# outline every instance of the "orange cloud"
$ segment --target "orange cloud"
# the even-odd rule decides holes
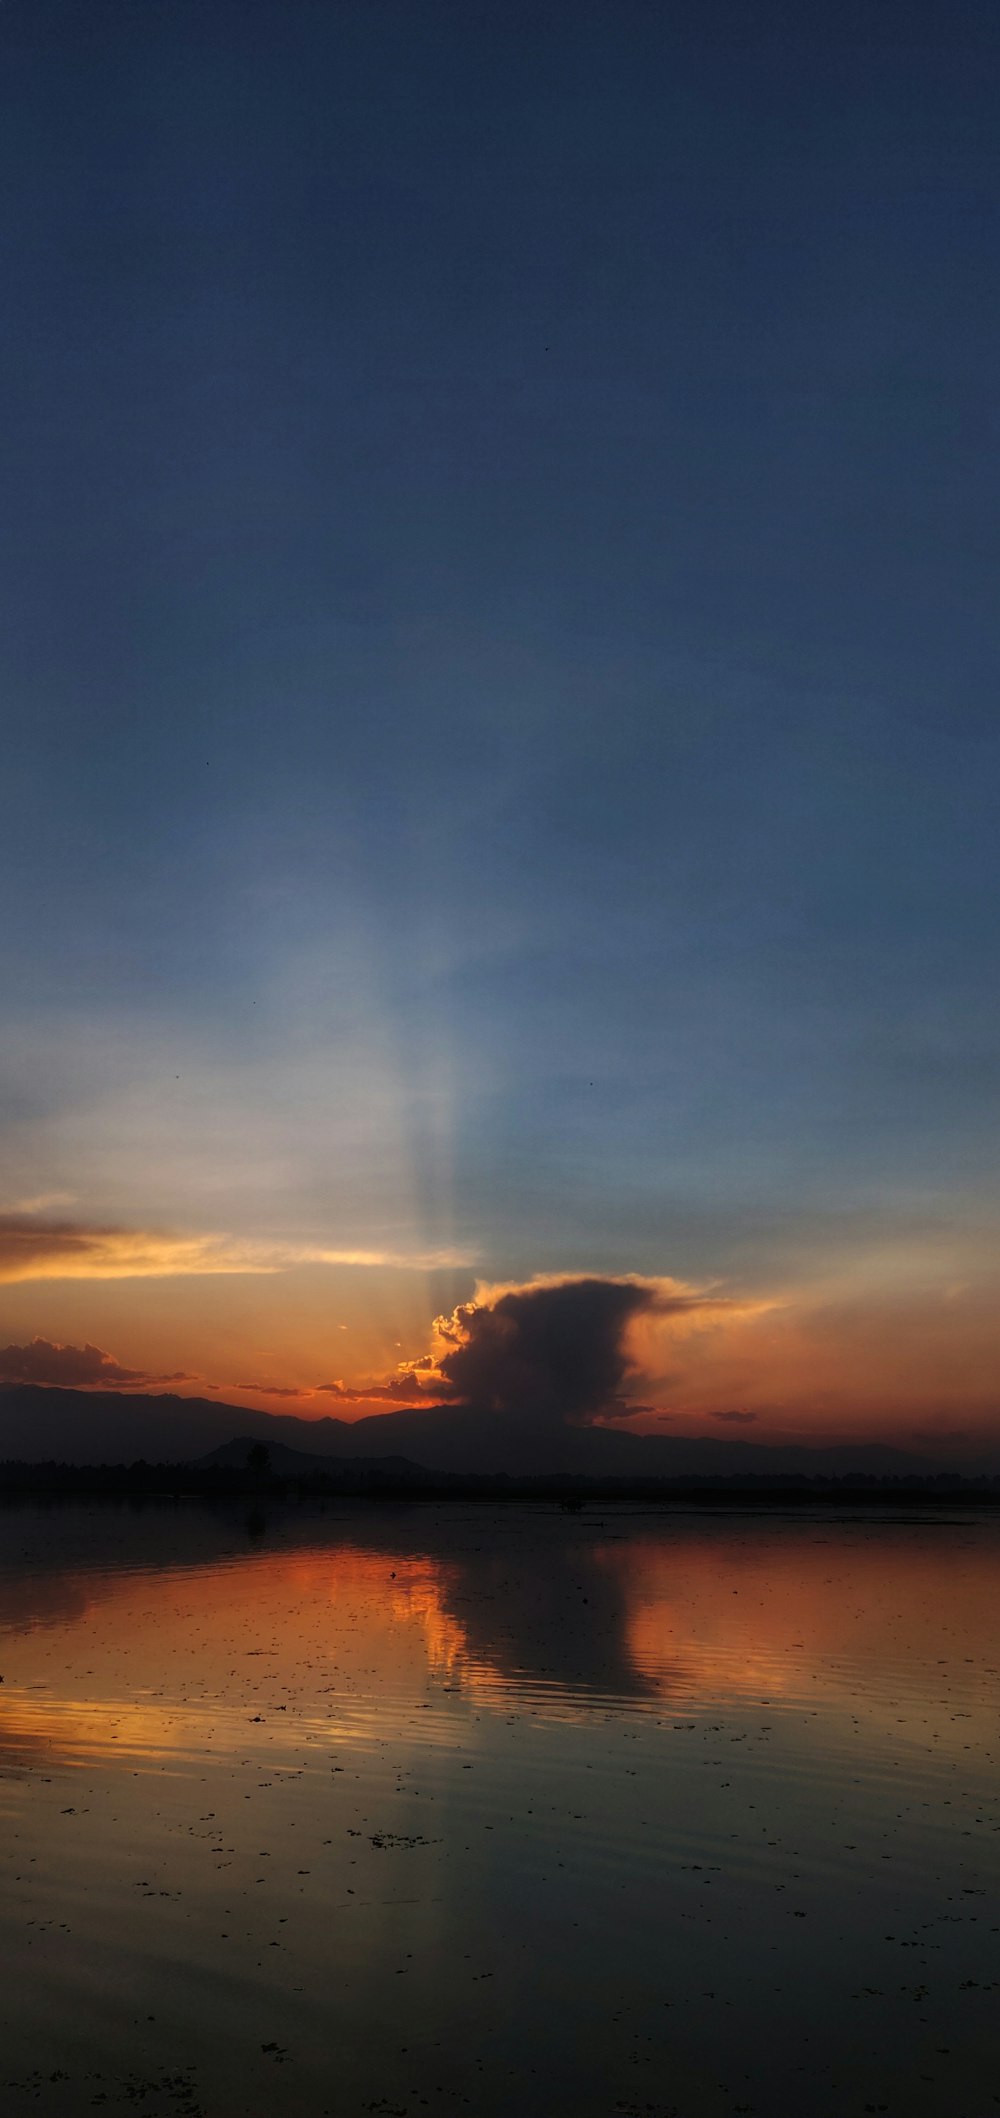
[[[232,1383],[229,1387],[254,1394],[284,1399],[310,1400],[320,1396],[329,1396],[347,1405],[366,1404],[372,1402],[398,1407],[412,1404],[420,1398],[420,1387],[407,1372],[398,1374],[387,1381],[353,1386],[338,1380],[309,1385],[290,1386],[262,1380],[243,1380]]]
[[[985,1439],[1000,1426],[1000,1401],[995,1380],[1000,1369],[1000,1328],[994,1289],[985,1283],[960,1289],[951,1284],[887,1288],[877,1284],[793,1292],[782,1299],[702,1320],[698,1329],[670,1336],[669,1345],[644,1347],[647,1392],[689,1430],[703,1429],[707,1420],[755,1427],[761,1438],[835,1439],[890,1433],[923,1441],[958,1437],[955,1423]]]
[[[301,1264],[430,1270],[458,1265],[463,1261],[450,1252],[412,1253],[331,1248],[318,1243],[296,1244],[233,1237],[223,1233],[191,1235],[73,1223],[23,1211],[0,1214],[0,1283],[65,1279],[97,1279],[279,1273]]]

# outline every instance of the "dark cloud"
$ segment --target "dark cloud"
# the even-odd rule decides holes
[[[115,1235],[117,1231],[97,1231],[62,1221],[22,1212],[0,1214],[0,1280],[47,1276],[59,1265],[78,1268],[99,1251],[109,1235]]]
[[[751,1424],[757,1420],[757,1413],[749,1410],[731,1409],[713,1411],[710,1416],[719,1422],[733,1424]]]
[[[350,1402],[375,1401],[404,1405],[412,1404],[415,1398],[420,1396],[421,1386],[414,1376],[408,1371],[385,1383],[360,1387],[349,1386],[338,1380],[315,1385],[315,1394],[325,1394]],[[414,1364],[415,1368],[430,1366],[429,1359]]]
[[[420,1395],[420,1384],[406,1373],[381,1384],[353,1387],[338,1379],[309,1386],[285,1386],[257,1380],[243,1380],[233,1383],[230,1387],[242,1391],[284,1399],[310,1400],[318,1395],[326,1395],[349,1404],[371,1401],[396,1405],[411,1405]]]
[[[111,1354],[89,1343],[81,1347],[49,1341],[42,1337],[36,1337],[26,1345],[11,1344],[0,1349],[0,1386],[29,1383],[76,1388],[96,1386],[102,1388],[142,1388],[152,1384],[197,1381],[197,1377],[180,1370],[162,1375],[125,1367]]]
[[[241,1380],[234,1389],[282,1400],[328,1398],[349,1407],[366,1406],[421,1415],[460,1411],[524,1422],[526,1428],[582,1427],[592,1423],[666,1416],[655,1405],[628,1397],[627,1384],[638,1376],[628,1344],[628,1327],[643,1315],[669,1316],[729,1307],[723,1298],[666,1280],[592,1277],[534,1282],[487,1293],[435,1321],[436,1351],[408,1362],[387,1380],[355,1385],[336,1377],[310,1386],[288,1386],[257,1380]],[[738,1420],[755,1416],[721,1414]]]
[[[697,1306],[697,1298],[666,1294],[650,1283],[590,1278],[507,1290],[489,1304],[468,1303],[438,1323],[438,1330],[448,1349],[438,1363],[444,1394],[478,1410],[554,1424],[586,1424],[595,1419],[628,1416],[634,1409],[621,1395],[633,1365],[625,1346],[626,1329],[638,1316],[654,1311]]]
[[[230,1386],[236,1389],[257,1394],[268,1395],[284,1399],[300,1399],[309,1398],[314,1394],[313,1389],[290,1386],[282,1386],[254,1380],[242,1380]]]

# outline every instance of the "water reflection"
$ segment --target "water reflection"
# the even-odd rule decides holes
[[[852,1684],[860,1665],[891,1672],[933,1628],[940,1645],[962,1642],[966,1662],[993,1674],[991,1609],[996,1587],[996,1538],[991,1521],[737,1520],[610,1510],[570,1521],[553,1509],[356,1509],[320,1517],[282,1512],[215,1518],[206,1511],[154,1508],[15,1511],[0,1574],[0,1629],[8,1635],[0,1743],[52,1743],[66,1758],[85,1741],[71,1732],[89,1722],[85,1748],[123,1740],[122,1715],[131,1716],[130,1749],[177,1747],[199,1710],[225,1706],[227,1687],[245,1677],[249,1701],[282,1690],[274,1709],[332,1722],[345,1707],[433,1692],[499,1708],[514,1699],[550,1714],[624,1703],[651,1709],[731,1699],[801,1697],[822,1670],[827,1693]],[[86,1684],[74,1658],[68,1691],[35,1634],[78,1632],[87,1639]],[[34,1670],[34,1699],[18,1685],[20,1671]],[[948,1654],[933,1659],[935,1672],[950,1667]]]
[[[20,1974],[0,2006],[6,2110],[73,2114],[96,2102],[220,2118],[265,2109],[305,2118],[432,2110],[571,2118],[759,2111],[833,2118],[880,2103],[925,2118],[992,2107],[993,1995],[1000,1987],[1000,1889],[995,1610],[1000,1544],[994,1519],[873,1522],[516,1508],[350,1507],[229,1516],[194,1508],[12,1510],[4,1517],[0,1580],[0,1946]]]

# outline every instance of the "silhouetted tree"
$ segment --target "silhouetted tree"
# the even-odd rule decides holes
[[[246,1461],[247,1469],[252,1475],[262,1477],[267,1475],[270,1470],[270,1453],[268,1448],[265,1444],[257,1442],[248,1451]]]

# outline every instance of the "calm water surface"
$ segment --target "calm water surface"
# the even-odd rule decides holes
[[[1000,1527],[996,1519],[808,1519],[635,1510],[350,1505],[218,1515],[196,1507],[6,1509],[0,1516],[0,1952],[0,2096],[6,2113],[124,2109],[219,2118],[481,2113],[661,2118],[752,2112],[802,2118],[884,2110],[911,2118],[994,2118],[1000,2104],[1000,1778],[998,1774]]]

